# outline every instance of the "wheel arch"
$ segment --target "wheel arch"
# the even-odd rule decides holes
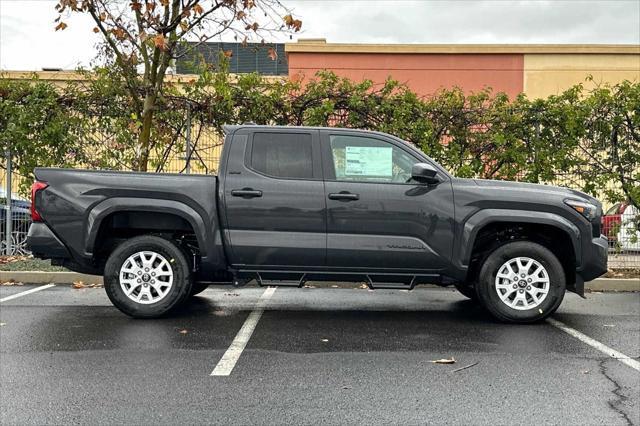
[[[202,217],[191,207],[178,201],[154,199],[144,199],[144,203],[140,203],[139,199],[120,197],[115,197],[104,201],[93,208],[89,213],[86,221],[85,244],[85,257],[94,257],[101,232],[110,218],[118,214],[129,213],[148,213],[150,218],[156,215],[172,216],[185,222],[190,226],[196,237],[201,257],[207,255],[207,241],[210,233]],[[154,225],[152,218],[148,228],[154,229]]]
[[[478,234],[484,229],[492,225],[499,223],[513,224],[544,225],[558,229],[567,235],[571,242],[573,251],[577,261],[581,256],[581,237],[580,230],[567,219],[554,213],[498,209],[487,209],[480,211],[472,216],[464,223],[458,252],[462,265],[468,266],[470,262],[472,253]]]
[[[567,289],[582,294],[582,286],[578,286],[576,272],[581,256],[581,235],[579,229],[568,220],[556,214],[551,213],[507,210],[485,210],[471,217],[465,225],[460,247],[460,258],[467,270],[467,280],[474,276],[482,262],[485,255],[493,248],[510,240],[524,239],[539,243],[549,249],[560,261],[564,268],[567,281]]]

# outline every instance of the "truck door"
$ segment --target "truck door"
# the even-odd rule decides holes
[[[372,134],[336,130],[322,132],[322,146],[325,181],[325,196],[327,200],[327,266],[334,268],[357,268],[383,272],[437,271],[446,267],[451,258],[454,220],[452,186],[449,178],[443,174],[443,181],[436,185],[419,184],[411,180],[411,169],[414,164],[428,161],[400,141]]]
[[[301,129],[290,130],[276,129],[239,129],[234,136],[225,172],[223,195],[224,199],[227,237],[231,246],[230,261],[235,266],[252,269],[286,269],[292,267],[325,267],[326,255],[326,227],[325,202],[318,131]]]

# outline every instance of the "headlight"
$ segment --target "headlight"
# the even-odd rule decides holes
[[[597,211],[597,207],[594,205],[588,202],[571,199],[567,199],[563,202],[569,206],[585,217],[587,220],[592,221],[596,217]]]

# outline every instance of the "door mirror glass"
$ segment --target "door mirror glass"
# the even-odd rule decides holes
[[[437,171],[433,165],[426,163],[415,163],[412,168],[411,175],[412,179],[420,183],[433,184],[440,182],[440,180],[437,175]]]

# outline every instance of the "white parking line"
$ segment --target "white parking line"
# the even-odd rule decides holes
[[[622,353],[617,351],[590,337],[568,326],[562,322],[548,317],[547,322],[557,328],[576,338],[599,351],[640,372],[640,362]]]
[[[15,299],[23,296],[49,288],[55,286],[55,284],[46,284],[48,285],[41,286],[15,294],[0,299],[0,303],[3,302]]]
[[[252,311],[235,337],[233,341],[216,366],[210,375],[213,376],[229,376],[231,373],[254,331],[264,311],[267,302],[275,292],[276,287],[268,287],[261,296],[254,310]]]

